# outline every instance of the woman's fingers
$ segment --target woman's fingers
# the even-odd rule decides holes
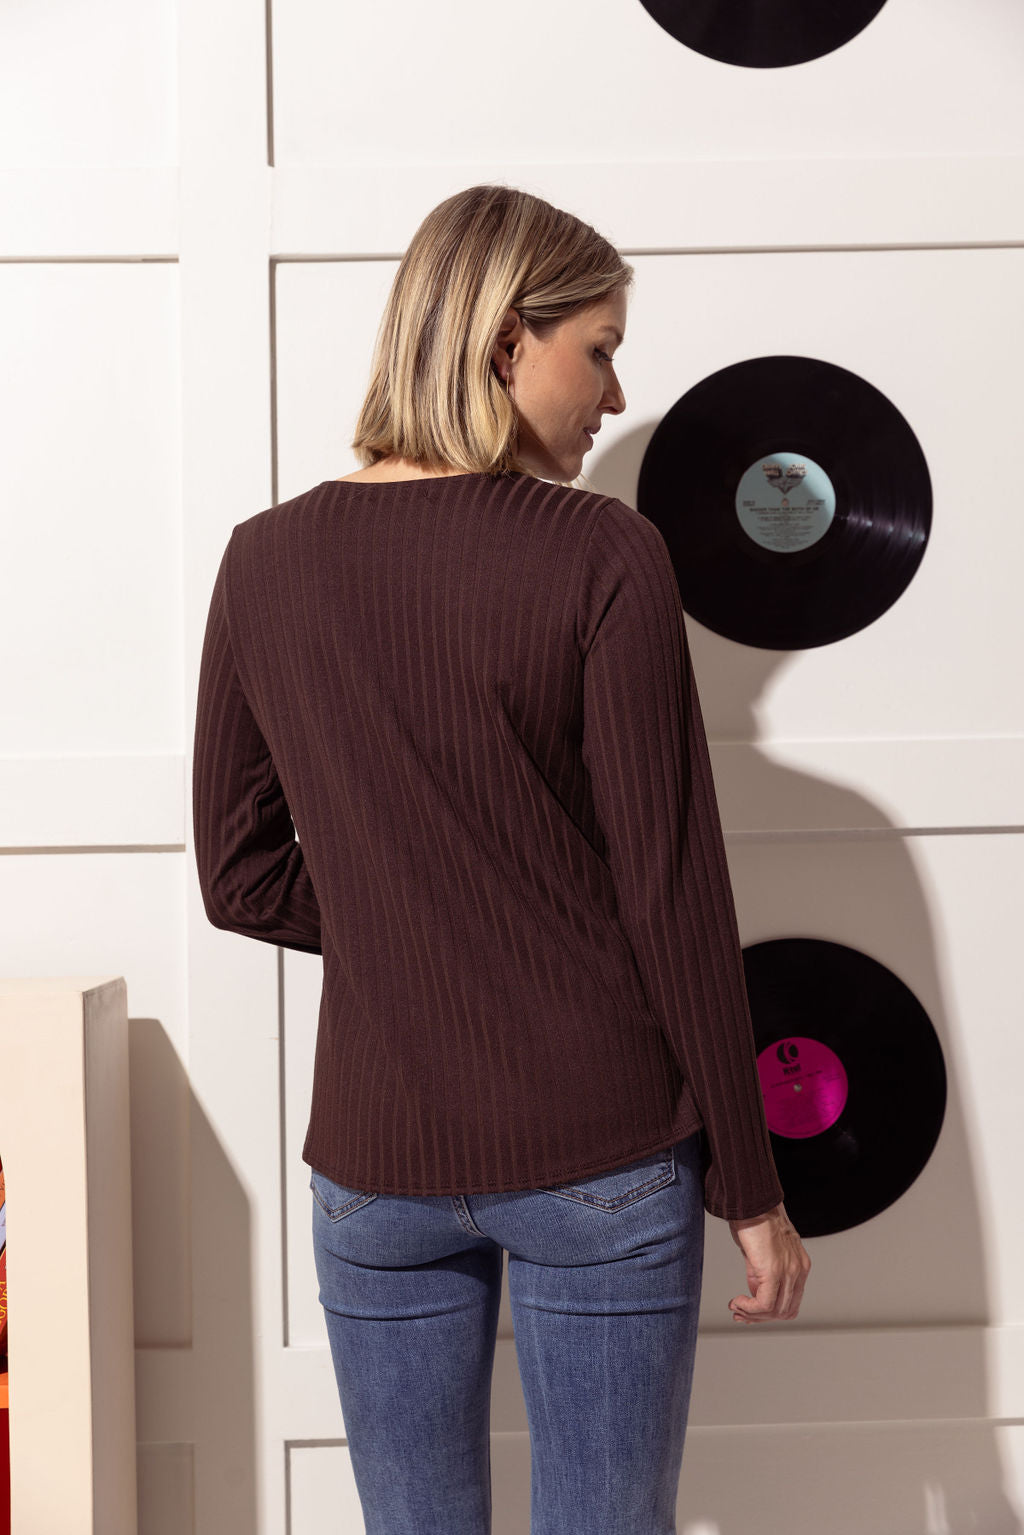
[[[770,1320],[792,1320],[798,1315],[811,1262],[796,1232],[788,1224],[766,1221],[764,1225],[741,1230],[736,1239],[747,1257],[749,1295],[735,1297],[728,1303],[735,1319],[747,1323]]]

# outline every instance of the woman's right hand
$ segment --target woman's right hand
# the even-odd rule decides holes
[[[797,1316],[811,1262],[798,1234],[786,1214],[783,1203],[770,1211],[754,1218],[728,1221],[733,1237],[745,1256],[750,1295],[736,1296],[728,1303],[735,1320],[746,1324],[771,1320],[791,1320]]]

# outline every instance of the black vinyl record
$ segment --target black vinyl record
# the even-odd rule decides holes
[[[641,0],[650,16],[680,43],[705,56],[722,63],[757,68],[770,68],[800,64],[824,56],[847,43],[867,26],[882,8],[886,0]]]
[[[774,355],[739,362],[706,377],[676,401],[653,432],[642,462],[637,489],[637,508],[661,530],[672,556],[684,609],[708,629],[746,645],[772,649],[801,649],[832,643],[867,627],[897,601],[918,570],[931,529],[932,486],[924,454],[910,425],[886,396],[860,376],[829,362],[801,356]]]
[[[945,1114],[947,1082],[942,1048],[926,1011],[910,989],[886,967],[858,950],[825,940],[794,938],[762,942],[745,948],[743,954],[765,1111],[787,1212],[801,1237],[824,1236],[862,1224],[894,1203],[918,1177],[935,1147]]]

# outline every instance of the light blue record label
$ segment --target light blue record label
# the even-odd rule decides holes
[[[827,472],[806,454],[781,452],[758,458],[745,472],[739,482],[736,495],[736,511],[741,525],[750,538],[766,549],[783,553],[796,552],[810,547],[824,536],[833,521],[836,501],[835,491]]]

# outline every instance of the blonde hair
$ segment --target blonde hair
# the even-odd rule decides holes
[[[514,306],[526,326],[541,336],[574,312],[631,285],[635,273],[606,239],[577,217],[523,191],[500,185],[475,185],[443,201],[423,219],[399,265],[377,334],[370,380],[351,444],[363,468],[394,454],[429,468],[500,474],[522,469],[516,453],[517,413],[491,360],[502,317]]]

